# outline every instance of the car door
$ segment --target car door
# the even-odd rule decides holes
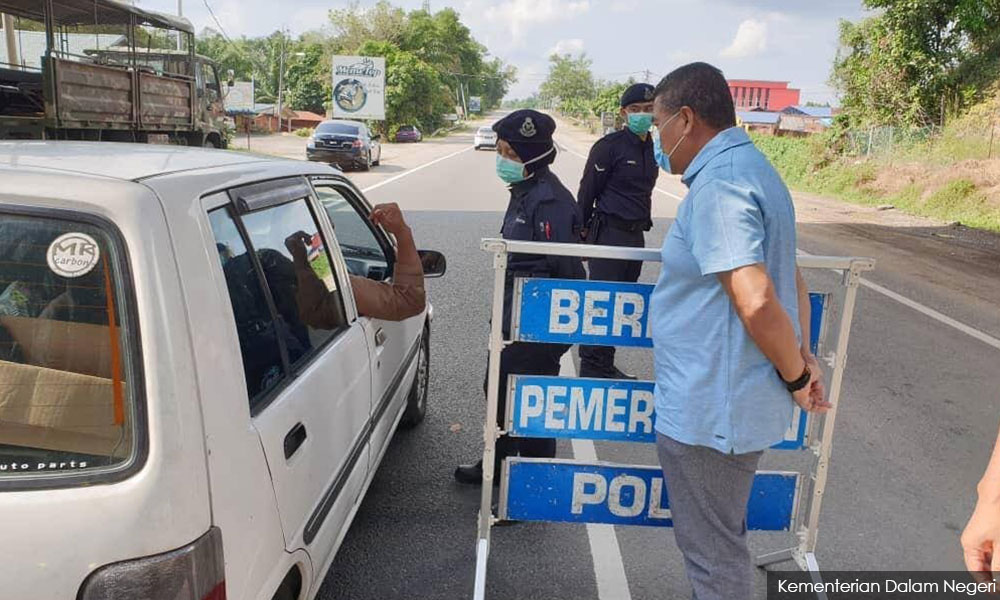
[[[332,550],[360,494],[368,473],[368,448],[372,377],[366,327],[353,316],[353,301],[344,299],[346,270],[336,249],[325,214],[316,204],[306,179],[295,177],[230,189],[227,201],[207,211],[229,297],[242,360],[253,425],[264,449],[287,549],[306,548],[319,565]]]
[[[413,367],[424,324],[424,315],[419,315],[401,322],[362,317],[373,349],[372,420],[372,439],[373,461],[378,461],[379,452],[390,435],[404,405],[414,371]],[[313,178],[313,184],[318,198],[335,230],[340,250],[351,275],[391,283],[392,269],[395,258],[395,248],[381,229],[372,225],[367,216],[371,209],[361,194],[344,180],[337,178]]]

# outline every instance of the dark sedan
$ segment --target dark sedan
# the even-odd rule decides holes
[[[418,142],[422,141],[422,134],[416,126],[412,125],[401,125],[395,136],[395,142]]]
[[[308,160],[332,163],[343,169],[349,166],[367,170],[372,166],[376,166],[380,163],[381,153],[380,134],[372,135],[365,124],[357,121],[337,120],[329,120],[321,123],[315,130],[307,145],[306,151]]]

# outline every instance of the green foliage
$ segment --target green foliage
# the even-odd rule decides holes
[[[294,131],[294,135],[305,138],[312,136],[315,130],[311,128],[299,128]]]
[[[853,127],[886,124],[916,126],[937,123],[982,99],[988,84],[997,73],[997,52],[1000,48],[1000,0],[864,0],[865,7],[882,11],[858,23],[841,21],[840,46],[830,80],[842,93],[844,113]]]
[[[581,115],[589,112],[589,104],[594,99],[596,88],[590,68],[593,62],[582,53],[575,57],[568,54],[563,55],[553,54],[549,59],[549,70],[547,78],[540,86],[540,96],[542,100],[559,100],[560,108],[565,111],[564,107],[574,110],[579,110]]]
[[[620,105],[621,97],[626,89],[635,82],[631,77],[627,82],[602,82],[598,84],[597,94],[591,105],[592,115],[600,117],[603,112],[609,112],[617,115],[620,111]]]
[[[278,31],[266,37],[226,40],[217,32],[206,28],[197,39],[198,52],[214,58],[223,70],[232,69],[238,80],[256,80],[257,102],[275,102],[277,97],[282,53],[285,65],[283,81],[287,102],[292,108],[322,113],[331,103],[331,57],[342,53],[385,57],[387,62],[387,121],[375,127],[386,133],[402,124],[413,123],[430,131],[442,124],[441,115],[454,111],[459,102],[461,85],[466,96],[482,96],[484,111],[496,108],[516,78],[516,69],[497,58],[490,57],[485,47],[475,40],[457,12],[449,8],[431,14],[421,10],[407,12],[385,0],[380,1],[364,8],[359,2],[329,12],[330,29],[308,32],[294,39]]]

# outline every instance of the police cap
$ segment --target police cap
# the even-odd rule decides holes
[[[499,139],[507,141],[522,160],[526,162],[547,153],[552,149],[553,143],[552,136],[556,127],[555,121],[549,115],[530,109],[523,109],[512,112],[492,125],[492,129],[496,132]]]
[[[651,102],[654,98],[654,88],[651,84],[645,83],[636,83],[627,88],[621,97],[620,106],[625,107],[631,104],[638,103]]]

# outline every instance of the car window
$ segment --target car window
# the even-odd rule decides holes
[[[305,198],[242,215],[246,236],[241,235],[230,207],[211,211],[210,218],[234,313],[251,407],[255,409],[266,400],[270,391],[335,335],[346,322],[342,298],[323,237]],[[303,238],[288,242],[304,246],[305,266],[296,265],[285,240],[301,232]],[[266,290],[260,281],[262,272]]]
[[[404,125],[399,127],[399,131],[408,132],[414,131],[414,126]]]
[[[488,127],[482,127],[478,130],[480,134],[487,134],[492,133],[492,129]]]
[[[359,135],[359,126],[345,123],[326,122],[319,125],[316,130],[319,133],[349,135]]]
[[[375,234],[369,221],[358,212],[339,188],[329,184],[317,184],[315,188],[317,196],[334,226],[337,240],[349,271],[353,275],[379,281],[387,280],[391,274],[391,265],[386,253]]]
[[[138,366],[135,327],[128,316],[125,282],[118,266],[123,251],[103,227],[62,219],[1,214],[0,219],[0,485],[22,477],[56,476],[127,467],[136,454],[136,373]]]

